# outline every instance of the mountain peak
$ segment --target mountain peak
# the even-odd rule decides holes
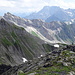
[[[58,6],[44,6],[39,12],[31,14],[30,15],[25,17],[25,18],[30,19],[41,19],[45,20],[52,15],[59,10],[63,9]],[[37,17],[37,15],[38,15],[38,16]]]
[[[9,12],[7,12],[7,14],[12,14]]]
[[[47,10],[50,14],[50,12],[54,10],[54,11],[60,9],[62,9],[58,6],[44,6],[42,10],[40,11],[45,11],[46,12]],[[48,10],[49,10],[50,11],[48,11]]]
[[[46,8],[46,9],[51,7],[49,6],[45,6],[42,8]]]
[[[14,15],[9,12],[8,12],[4,14],[4,16],[15,17],[15,15]]]
[[[13,15],[9,12],[8,12],[3,15]]]
[[[42,8],[61,8],[58,6],[45,6]]]

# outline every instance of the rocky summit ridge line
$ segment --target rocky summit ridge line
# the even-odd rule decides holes
[[[75,31],[75,20],[73,19],[72,18],[70,22],[53,21],[49,23],[42,21],[44,20],[38,19],[34,19],[32,20],[21,18],[10,13],[7,13],[2,17],[6,20],[12,22],[16,25],[22,27],[28,32],[33,35],[40,38],[45,41],[51,43],[65,43],[69,44],[74,43],[75,39],[75,33],[74,35]]]

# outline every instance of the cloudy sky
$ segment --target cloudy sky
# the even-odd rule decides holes
[[[45,6],[59,6],[66,9],[67,8],[71,8],[75,9],[75,0],[0,0],[0,15],[2,15],[7,12],[19,14],[17,13],[25,13],[38,11],[44,7]]]

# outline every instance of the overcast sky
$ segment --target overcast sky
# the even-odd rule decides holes
[[[7,12],[16,13],[20,13],[33,12],[41,10],[44,6],[59,6],[66,9],[67,8],[71,8],[75,9],[75,0],[0,0],[0,15],[1,15]]]

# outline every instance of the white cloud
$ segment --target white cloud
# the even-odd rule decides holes
[[[45,1],[48,5],[53,6],[59,6],[63,8],[75,8],[75,0],[42,0]]]
[[[37,11],[41,9],[42,9],[45,4],[46,3],[41,0],[0,0],[0,10],[2,10],[2,9],[6,11],[13,12],[30,12]]]
[[[40,9],[45,5],[46,5],[44,1],[40,0],[19,0],[19,2],[16,2],[16,6],[18,6],[20,8],[24,9],[28,9],[28,11],[36,11]]]
[[[0,1],[0,7],[14,7],[15,2],[13,1],[1,0]]]
[[[29,12],[38,11],[44,7],[45,6],[49,6],[47,5],[52,6],[59,6],[63,8],[75,8],[75,0],[0,0],[0,11],[3,12],[9,12],[7,11],[14,13],[23,13],[21,12],[25,13],[23,12]]]

